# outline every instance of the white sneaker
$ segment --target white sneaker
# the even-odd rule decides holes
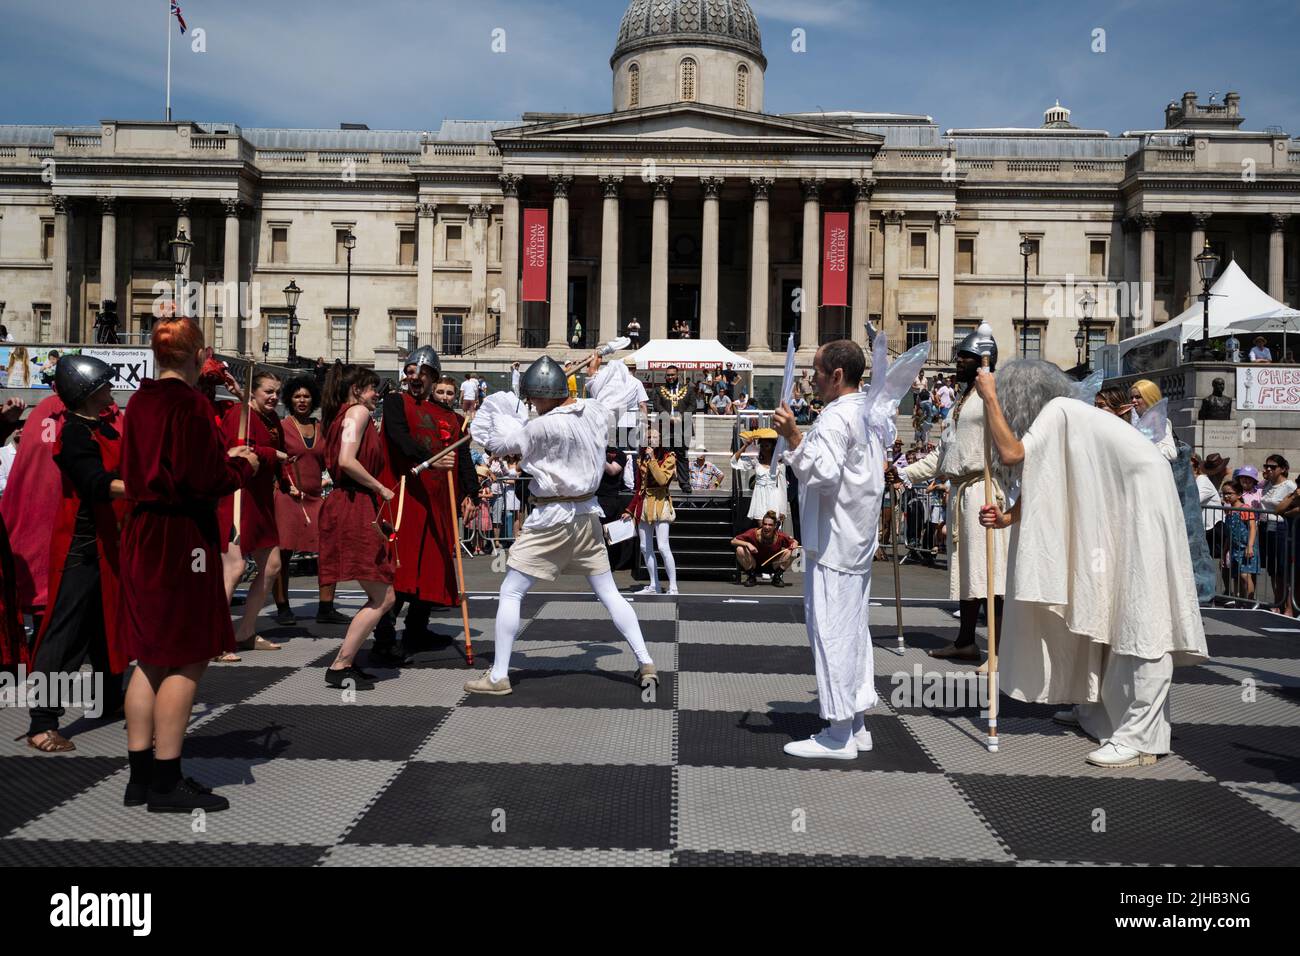
[[[678,588],[670,588],[665,594],[672,596],[679,594]]]
[[[660,593],[657,588],[648,584],[647,586],[638,591],[632,592],[636,595],[656,595]]]
[[[1081,722],[1074,707],[1055,712],[1052,717],[1053,721],[1066,726],[1075,727],[1081,727]]]
[[[794,741],[784,745],[784,752],[789,755],[808,758],[853,759],[858,756],[858,747],[852,736],[842,744],[832,740],[828,732],[824,731],[803,741]]]
[[[857,747],[859,754],[871,751],[873,747],[872,737],[870,732],[864,729],[854,732],[852,739]]]
[[[1156,763],[1158,755],[1143,753],[1135,750],[1112,742],[1108,742],[1086,756],[1086,761],[1095,766],[1110,768],[1121,768],[1150,765]]]

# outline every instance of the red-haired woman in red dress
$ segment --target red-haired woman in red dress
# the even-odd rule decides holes
[[[353,666],[356,654],[384,615],[395,603],[394,570],[387,530],[396,525],[395,494],[378,479],[386,470],[384,444],[370,417],[378,401],[379,380],[374,371],[356,366],[336,366],[329,372],[323,392],[322,420],[327,423],[325,437],[325,464],[335,483],[322,508],[320,525],[319,580],[322,587],[355,579],[366,593],[367,602],[352,618],[336,660],[326,673],[327,686],[360,690],[373,689],[373,678]]]
[[[198,682],[212,657],[234,649],[234,633],[223,583],[217,501],[254,477],[260,464],[252,448],[227,448],[213,418],[211,404],[195,387],[208,352],[198,325],[185,318],[158,321],[151,337],[158,377],[143,381],[131,401],[131,416],[123,427],[120,472],[132,509],[120,541],[119,635],[130,658],[139,662],[127,688],[126,711],[130,773],[124,803],[129,806],[146,804],[157,813],[226,810],[229,802],[181,773],[181,749]]]

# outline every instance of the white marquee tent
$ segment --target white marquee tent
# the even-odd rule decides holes
[[[659,339],[649,341],[625,359],[640,371],[657,371],[674,365],[682,372],[723,369],[728,362],[736,372],[752,372],[753,366],[749,359],[731,351],[713,339]]]

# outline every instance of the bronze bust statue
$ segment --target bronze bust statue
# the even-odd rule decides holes
[[[1224,378],[1215,378],[1212,383],[1212,394],[1204,398],[1201,404],[1198,415],[1198,420],[1230,420],[1232,413],[1232,400],[1224,396],[1225,382]]]

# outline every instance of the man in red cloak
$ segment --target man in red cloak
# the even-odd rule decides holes
[[[432,347],[425,346],[413,352],[405,367],[405,391],[392,391],[384,400],[382,425],[391,473],[384,479],[391,488],[405,475],[406,490],[401,522],[397,529],[395,587],[398,602],[377,628],[370,658],[373,663],[394,665],[433,646],[434,638],[428,629],[429,612],[433,606],[449,607],[459,604],[455,559],[458,536],[447,483],[451,480],[462,511],[466,508],[468,490],[478,487],[468,452],[452,454],[418,476],[410,476],[411,469],[462,437],[462,422],[458,415],[432,400],[433,386],[440,374],[440,362]],[[396,648],[396,618],[404,602],[409,604],[400,655]]]
[[[11,547],[5,521],[0,521],[0,669],[16,669],[18,665],[27,663],[29,658],[15,583],[16,579],[15,560]],[[20,400],[9,399],[0,406],[0,444],[4,443],[19,426],[21,414],[26,405]],[[18,474],[15,468],[11,473],[10,484]]]

